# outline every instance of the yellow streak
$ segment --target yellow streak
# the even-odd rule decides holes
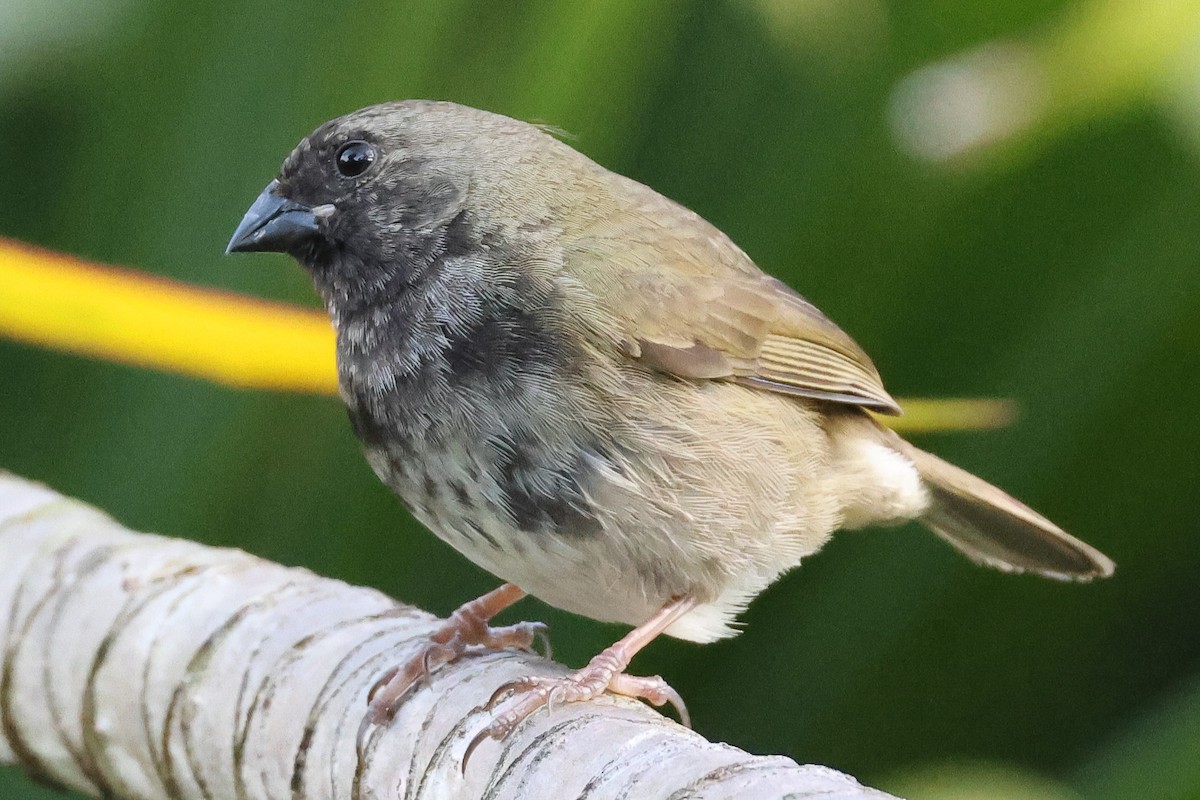
[[[227,385],[302,392],[336,393],[333,335],[325,315],[285,305],[187,285],[131,271],[85,263],[71,257],[0,239],[0,335],[55,349],[209,379]]]
[[[897,400],[903,410],[903,417],[876,416],[879,421],[899,432],[906,433],[925,433],[992,429],[1004,427],[1012,423],[1017,416],[1015,404],[1011,400],[999,398],[904,398]]]
[[[0,336],[54,349],[202,378],[232,386],[335,395],[337,390],[333,333],[323,313],[176,282],[134,271],[103,266],[0,238]],[[1006,425],[1013,417],[1011,402],[993,399],[902,399],[905,416],[880,418],[884,423],[904,433],[985,429]]]

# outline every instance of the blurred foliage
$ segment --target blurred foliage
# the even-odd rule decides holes
[[[834,317],[871,352],[895,394],[1013,396],[1021,421],[1000,433],[923,439],[922,444],[999,483],[1114,557],[1120,568],[1110,582],[1065,586],[973,568],[916,527],[845,535],[752,605],[743,637],[703,648],[667,640],[638,658],[635,670],[665,675],[686,697],[704,735],[846,770],[870,783],[931,800],[989,781],[995,798],[1200,798],[1200,595],[1196,490],[1200,429],[1185,398],[1200,390],[1200,151],[1200,7],[1195,0],[995,0],[987,3],[863,0],[612,0],[605,2],[442,0],[385,4],[211,0],[207,2],[3,0],[0,12],[0,235],[181,279],[315,307],[302,273],[285,258],[223,259],[227,235],[293,143],[324,119],[372,102],[403,97],[441,97],[568,129],[580,150],[698,210]],[[0,342],[0,464],[97,504],[134,527],[196,537],[380,588],[442,613],[495,584],[410,521],[361,460],[340,409],[326,398],[242,391]],[[552,622],[557,656],[579,664],[620,631],[529,603],[519,613]],[[0,772],[0,798],[35,796],[25,778]],[[910,145],[940,134],[986,159]],[[1029,96],[1012,91],[1038,79],[1056,88]],[[1081,95],[1090,69],[1108,88]],[[947,116],[929,87],[948,89]],[[1098,23],[1110,14],[1145,25]]]

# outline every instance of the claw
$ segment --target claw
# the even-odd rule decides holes
[[[685,703],[677,691],[668,686],[669,692],[667,700],[676,712],[681,725],[689,729],[693,728],[692,727],[690,716]]]
[[[547,714],[552,714],[554,705],[556,701],[560,701],[563,697],[564,693],[564,688],[561,684],[550,689],[546,695],[544,704]]]
[[[527,677],[512,680],[500,685],[492,694],[484,705],[483,710],[490,712],[503,700],[509,696],[518,692],[534,688],[536,684],[533,678]]]
[[[692,729],[690,715],[681,696],[674,688],[663,682],[660,694],[654,699],[647,698],[654,705],[660,707],[666,704],[670,704],[676,713],[681,725],[687,728]],[[657,681],[662,679],[656,676]]]
[[[423,649],[421,656],[423,679],[428,684],[431,680],[432,667],[431,664],[431,657],[434,651],[434,645],[430,645]]]
[[[552,660],[552,647],[549,632],[549,626],[543,623],[534,623],[534,627],[533,634],[534,638],[542,644],[542,656],[548,660]]]
[[[545,704],[539,702],[528,709],[519,709],[501,714],[493,719],[472,738],[464,752],[462,764],[462,771],[465,776],[467,764],[472,754],[483,741],[487,739],[502,741],[510,735],[520,723],[524,721]]]
[[[428,685],[432,680],[432,672],[435,665],[431,663],[435,654],[447,657],[439,663],[447,663],[455,658],[462,651],[463,647],[456,635],[448,644],[433,643],[425,647],[421,655],[422,665],[422,674],[421,679]]]
[[[361,761],[362,755],[365,751],[368,732],[374,725],[379,724],[380,720],[375,719],[370,710],[363,717],[360,723],[356,736],[356,753]]]
[[[657,708],[669,703],[675,710],[682,725],[691,729],[690,716],[681,695],[660,676],[640,677],[618,674],[612,678],[609,689],[615,693],[633,697],[640,697]]]
[[[465,776],[469,760],[476,749],[485,739],[490,738],[487,726],[483,730],[476,734],[468,744],[463,756],[461,766],[461,774]]]
[[[371,703],[380,690],[398,674],[400,668],[397,666],[389,669],[374,683],[368,693],[367,699],[368,703]]]

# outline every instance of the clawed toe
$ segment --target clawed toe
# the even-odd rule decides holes
[[[498,687],[492,694],[482,708],[490,713],[502,701],[508,697],[518,693],[531,691],[538,685],[539,679],[534,677],[525,677],[506,682]]]
[[[477,630],[450,629],[454,624],[453,619],[433,635],[433,641],[422,648],[420,652],[405,664],[391,669],[375,683],[368,695],[369,715],[374,722],[381,723],[390,719],[401,700],[420,684],[429,682],[435,670],[462,657],[472,646],[494,650],[513,648],[533,653],[535,642],[541,643],[548,657],[550,649],[548,627],[541,623],[521,623],[500,628],[481,627]]]
[[[525,622],[494,628],[487,625],[490,619],[525,595],[524,591],[512,584],[506,584],[483,596],[460,607],[429,637],[429,642],[408,662],[389,670],[373,685],[368,694],[369,709],[364,725],[385,723],[392,717],[403,698],[423,680],[427,682],[436,669],[458,659],[472,646],[496,650],[515,648],[532,652],[534,642],[542,642],[547,656],[551,652],[546,624]]]
[[[391,668],[374,684],[368,695],[368,717],[374,724],[381,724],[389,720],[404,697],[423,681],[428,682],[433,669],[459,657],[466,646],[453,639],[451,644],[432,643],[426,646],[403,666]]]
[[[546,679],[529,677],[507,682],[497,689],[483,708],[490,713],[499,704],[508,699],[512,699],[510,706],[497,713],[485,727],[476,734],[468,744],[463,756],[461,767],[464,774],[473,752],[487,739],[503,741],[525,720],[542,708],[550,708],[552,695],[562,682],[570,679]]]
[[[529,629],[530,635],[530,641],[528,645],[520,649],[536,654],[536,650],[533,645],[536,643],[541,645],[541,656],[548,660],[552,660],[552,647],[549,635],[549,626],[544,623],[538,622],[517,623],[520,626],[525,626]]]
[[[674,708],[681,724],[688,728],[692,727],[689,713],[681,695],[660,676],[640,677],[622,673],[614,676],[608,690],[619,695],[643,699],[657,708],[669,704]]]
[[[548,659],[551,658],[551,648],[548,625],[540,622],[521,622],[512,625],[495,628],[485,628],[475,643],[496,650],[512,648],[536,654],[535,644],[542,645],[542,655]]]
[[[487,714],[500,709],[486,726],[476,734],[468,744],[463,756],[462,767],[464,772],[473,752],[487,739],[503,741],[524,721],[543,708],[550,712],[557,704],[587,701],[607,692],[618,695],[645,700],[656,707],[670,703],[676,710],[682,724],[690,728],[690,717],[679,693],[658,676],[641,677],[611,672],[603,654],[586,667],[571,675],[562,677],[529,676],[509,681],[497,687],[482,708]]]
[[[378,679],[374,683],[369,690],[367,699],[369,704],[373,702],[375,698],[378,694],[387,684],[391,682],[400,671],[400,667],[396,666],[389,669]]]

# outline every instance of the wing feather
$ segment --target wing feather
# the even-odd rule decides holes
[[[865,407],[884,413],[900,414],[900,407],[886,390],[871,360],[855,341],[811,303],[782,282],[762,272],[739,248],[702,218],[639,185],[628,182],[622,185],[636,198],[640,213],[603,215],[586,224],[565,257],[573,262],[571,272],[596,296],[605,313],[617,316],[623,329],[625,352],[658,370],[687,379],[728,380],[770,391]]]
[[[671,294],[671,302],[639,307],[635,296],[621,304],[631,337],[638,342],[639,358],[656,368],[681,377],[697,379],[727,379],[767,390],[871,408],[884,413],[899,413],[899,406],[884,387],[876,368],[858,345],[807,301],[796,302],[784,285],[772,279],[749,279],[738,276],[726,279],[727,291],[688,292],[684,286]]]

